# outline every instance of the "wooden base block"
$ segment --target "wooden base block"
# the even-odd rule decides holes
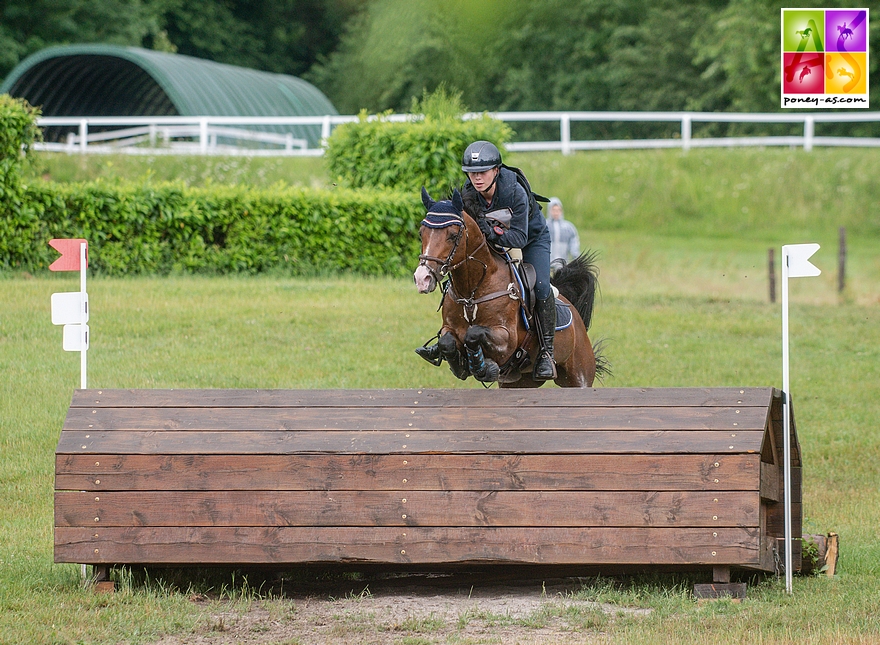
[[[116,583],[113,581],[106,580],[104,581],[99,581],[95,583],[95,591],[98,593],[112,593],[116,591]]]
[[[697,599],[719,599],[723,598],[744,599],[746,596],[746,591],[747,587],[746,583],[715,583],[711,584],[694,584],[694,594]]]

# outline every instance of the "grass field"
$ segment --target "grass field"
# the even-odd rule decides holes
[[[668,643],[880,643],[880,436],[880,235],[871,233],[871,191],[858,193],[841,212],[853,231],[846,292],[835,291],[836,230],[820,213],[801,223],[757,224],[738,237],[700,217],[693,235],[624,217],[625,227],[589,227],[587,207],[579,211],[575,188],[560,181],[552,190],[570,202],[569,213],[579,224],[584,245],[599,249],[602,293],[590,337],[606,339],[614,373],[606,387],[781,386],[781,307],[768,303],[767,249],[780,243],[819,241],[824,247],[814,258],[824,275],[791,282],[792,389],[804,462],[805,533],[839,532],[842,553],[837,577],[797,578],[791,598],[774,576],[752,582],[746,602],[697,605],[689,594],[689,580],[674,576],[640,577],[626,581],[602,579],[585,584],[577,595],[626,608],[651,608],[650,615],[571,616],[572,642]],[[174,276],[130,279],[90,278],[92,346],[89,356],[90,387],[302,388],[473,387],[418,359],[411,351],[435,333],[440,321],[435,296],[419,296],[407,279],[345,277],[313,279]],[[177,590],[160,582],[121,584],[117,594],[97,595],[80,587],[78,566],[52,564],[54,449],[72,392],[79,384],[79,354],[62,352],[60,329],[50,325],[50,293],[78,289],[74,274],[40,275],[0,276],[0,592],[0,643],[157,643],[164,635],[204,633],[219,603],[231,611],[245,611],[261,594],[239,584],[213,588],[208,604],[191,602],[189,591],[207,592],[212,581],[190,578],[193,589]],[[348,617],[333,625],[342,641],[404,644],[501,642],[491,627],[478,639],[423,622],[382,629],[381,618]],[[609,163],[642,164],[641,156],[608,154]],[[526,634],[542,625],[540,615],[518,621]],[[608,187],[601,184],[590,190],[607,198]],[[740,156],[731,166],[759,161]]]

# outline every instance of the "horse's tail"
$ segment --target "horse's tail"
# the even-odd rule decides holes
[[[610,360],[607,356],[604,351],[608,341],[604,337],[593,343],[593,350],[596,366],[596,377],[599,381],[604,383],[605,378],[613,376],[612,367]]]
[[[560,294],[570,301],[582,318],[585,328],[589,329],[591,322],[595,298],[598,288],[598,267],[594,264],[599,252],[593,251],[587,251],[572,261],[567,263],[561,260],[555,262],[561,262],[561,267],[557,269],[551,278],[551,283],[558,288]]]

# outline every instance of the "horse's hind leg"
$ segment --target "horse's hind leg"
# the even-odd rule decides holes
[[[591,387],[595,378],[596,371],[595,356],[587,334],[585,330],[581,332],[582,327],[575,332],[572,341],[572,349],[567,360],[557,365],[557,378],[553,381],[560,387],[571,387],[582,388]]]

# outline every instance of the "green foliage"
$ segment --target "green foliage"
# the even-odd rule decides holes
[[[367,274],[403,274],[418,251],[417,232],[421,211],[416,196],[366,190],[310,190],[277,186],[267,190],[235,186],[194,188],[172,183],[60,184],[37,182],[25,191],[26,208],[14,216],[0,220],[0,267],[42,271],[55,256],[45,242],[54,237],[80,237],[90,240],[90,267],[106,275],[165,274],[172,272],[255,273],[273,270],[296,274],[345,271]]]
[[[449,95],[442,89],[434,95],[424,95],[422,101],[413,101],[413,109],[424,109],[424,119],[405,122],[391,122],[383,115],[371,119],[362,111],[358,121],[341,125],[335,129],[328,141],[326,157],[330,174],[346,185],[355,188],[365,187],[388,188],[403,191],[418,191],[423,184],[434,195],[444,195],[462,183],[461,156],[471,142],[482,139],[495,142],[501,149],[513,132],[506,124],[485,115],[465,122],[460,119],[460,98],[456,95]]]
[[[35,122],[40,112],[22,100],[13,98],[4,93],[0,98],[0,199],[0,214],[6,206],[8,209],[10,197],[17,198],[8,191],[14,191],[21,178],[25,157],[32,143],[40,138],[40,131]]]
[[[144,39],[158,32],[159,12],[162,2],[154,0],[7,0],[0,6],[0,77],[4,76],[25,57],[49,46],[74,43],[101,43],[125,45],[141,45]]]

